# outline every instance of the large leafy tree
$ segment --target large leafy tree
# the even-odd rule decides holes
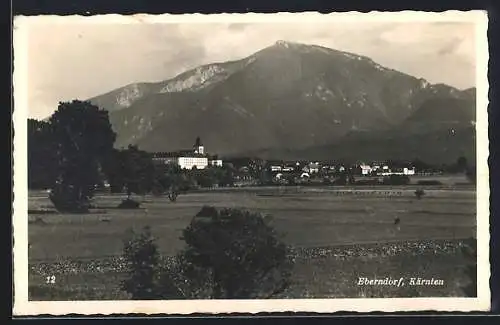
[[[122,193],[125,187],[122,164],[121,160],[123,155],[121,150],[113,148],[103,161],[103,173],[109,184],[112,193]]]
[[[50,125],[47,121],[41,121],[33,119],[28,119],[28,187],[31,189],[47,189],[53,187],[57,174],[57,166],[55,154],[55,148],[54,143],[51,138]]]
[[[186,243],[186,248],[180,255],[183,275],[192,283],[191,292],[203,292],[202,297],[224,299],[271,298],[282,292],[289,286],[291,273],[294,261],[291,249],[280,239],[278,234],[270,223],[270,219],[259,214],[237,209],[223,209],[219,210],[212,207],[204,207],[193,219],[190,224],[183,232],[182,238]]]
[[[144,151],[140,150],[137,146],[130,145],[125,149],[113,149],[109,156],[106,157],[104,168],[104,173],[110,185],[112,193],[120,193],[125,191],[127,195],[128,200],[132,194],[145,194],[153,190],[153,186],[157,177],[159,176],[153,162],[151,155]]]
[[[185,173],[181,169],[177,164],[170,164],[170,163],[157,170],[157,174],[159,174],[156,179],[156,180],[163,191],[167,193],[168,197],[172,202],[176,201],[177,197],[180,192],[184,192],[188,190],[192,187],[192,179]]]
[[[102,168],[103,162],[112,150],[116,135],[113,131],[109,119],[108,112],[103,110],[87,101],[74,100],[70,102],[61,102],[57,110],[50,118],[50,133],[55,145],[55,150],[58,172],[56,182],[52,190],[51,199],[58,210],[80,212],[88,210],[96,185],[101,182]]]
[[[155,172],[154,165],[150,154],[144,151],[140,150],[135,146],[130,145],[127,149],[121,151],[119,156],[120,158],[116,167],[120,170],[123,178],[123,182],[128,197],[130,197],[132,193],[139,194],[144,194],[150,191],[152,188]]]

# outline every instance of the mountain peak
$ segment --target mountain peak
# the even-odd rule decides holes
[[[447,87],[430,85],[424,80],[382,67],[367,57],[318,45],[273,39],[268,46],[248,57],[233,61],[208,64],[184,72],[173,78],[158,83],[133,85],[93,98],[93,102],[111,111],[110,120],[117,135],[117,147],[132,143],[147,151],[167,151],[190,146],[197,135],[205,140],[209,151],[222,155],[259,150],[263,148],[286,148],[290,152],[304,148],[314,148],[352,140],[345,135],[354,132],[376,137],[409,137],[393,145],[371,147],[346,144],[338,154],[367,150],[365,157],[382,156],[394,158],[408,154],[413,158],[418,151],[410,151],[404,146],[422,142],[416,135],[438,130],[447,136],[450,126],[456,129],[469,126],[475,115],[473,93],[454,91]],[[457,155],[443,149],[459,144],[455,151],[473,152],[464,139],[454,135],[451,140],[440,133],[436,137],[444,140],[432,145],[439,159]],[[329,148],[319,152],[325,156],[338,155]],[[465,103],[447,98],[464,98]]]

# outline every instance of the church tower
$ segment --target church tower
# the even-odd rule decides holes
[[[195,143],[194,148],[194,152],[197,154],[204,154],[204,146],[202,145],[200,137],[197,137]]]

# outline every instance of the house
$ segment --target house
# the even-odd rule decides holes
[[[215,166],[222,166],[222,161],[215,156],[211,157],[205,153],[204,146],[203,146],[199,137],[197,137],[194,145],[192,150],[184,150],[173,152],[158,152],[153,154],[153,161],[157,163],[164,164],[174,163],[178,165],[181,169],[205,169],[208,165]]]
[[[208,161],[207,157],[202,156],[198,156],[191,155],[183,157],[178,157],[178,164],[181,168],[182,169],[205,169],[208,165]]]
[[[415,174],[415,170],[414,167],[410,168],[406,167],[402,168],[396,168],[393,170],[391,170],[387,173],[384,174],[389,175],[404,175],[408,176],[413,175]]]
[[[406,175],[415,175],[415,167],[410,167],[412,168],[405,167],[403,170],[403,174]]]
[[[177,163],[177,158],[180,154],[173,153],[167,152],[156,152],[152,154],[152,159],[154,163],[158,164],[162,164]]]
[[[210,160],[209,163],[210,166],[222,167],[223,165],[223,163],[221,159],[212,159],[214,160]]]
[[[161,164],[176,164],[182,169],[193,169],[194,166],[197,169],[205,169],[208,165],[208,159],[205,155],[196,154],[192,151],[178,151],[176,152],[158,152],[153,154],[153,162]]]
[[[303,171],[307,172],[311,174],[318,173],[320,168],[320,166],[318,162],[314,162],[314,163],[311,162],[306,166],[308,170],[307,171],[303,169]]]
[[[388,166],[383,166],[383,167],[378,169],[377,171],[377,175],[382,176],[388,176],[394,173],[389,168]]]
[[[405,176],[415,175],[415,168],[413,167],[400,167],[391,169],[389,166],[384,166],[377,171],[377,175],[385,176],[396,175],[407,175]]]
[[[270,168],[271,171],[274,172],[278,172],[282,171],[282,166],[278,165],[271,165]]]
[[[215,155],[213,156],[207,156],[208,158],[208,165],[211,166],[217,167],[221,167],[223,166],[223,162],[222,160],[218,158],[219,157]]]
[[[372,167],[366,164],[360,164],[359,167],[361,170],[361,175],[362,175],[366,176],[371,174],[372,171]]]

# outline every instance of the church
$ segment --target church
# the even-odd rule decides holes
[[[211,156],[205,153],[204,147],[201,141],[200,137],[197,137],[194,144],[193,149],[189,150],[184,150],[173,152],[159,152],[153,154],[153,160],[156,162],[165,164],[172,163],[176,163],[182,169],[204,169],[210,166],[215,166],[222,167],[222,161],[215,156]]]

